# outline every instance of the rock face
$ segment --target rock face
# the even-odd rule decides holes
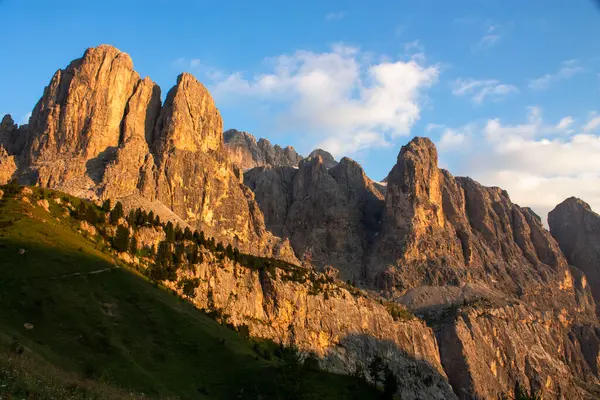
[[[448,172],[437,168],[437,150],[429,139],[416,138],[402,148],[397,163],[389,174],[380,236],[368,268],[369,277],[375,285],[384,289],[401,291],[423,285],[455,285],[476,281],[482,282],[505,293],[523,298],[529,296],[540,302],[538,291],[552,281],[558,283],[570,278],[569,269],[557,243],[543,227],[540,219],[528,209],[519,207],[511,202],[506,192],[498,188],[485,187],[468,178],[455,178]],[[548,304],[553,304],[553,299],[546,299]]]
[[[311,152],[307,158],[311,159],[319,157],[323,160],[323,164],[326,169],[329,169],[335,167],[338,163],[332,155],[328,152],[324,150],[320,149],[316,149]]]
[[[53,188],[96,200],[123,199],[125,205],[151,207],[163,218],[189,225],[249,253],[312,264],[346,280],[352,280],[411,308],[425,319],[432,329],[417,320],[395,322],[386,309],[374,301],[350,296],[346,289],[338,288],[325,295],[312,293],[309,283],[228,265],[203,264],[194,274],[203,282],[195,302],[199,307],[223,310],[235,325],[249,325],[251,333],[316,352],[330,370],[348,372],[380,353],[409,384],[403,398],[451,398],[446,377],[460,399],[495,398],[512,390],[517,383],[540,392],[546,399],[599,397],[600,331],[592,292],[599,298],[599,217],[580,201],[569,199],[552,212],[548,221],[559,245],[531,210],[512,203],[506,191],[454,176],[437,167],[437,151],[430,139],[416,138],[402,148],[384,186],[373,183],[357,163],[346,157],[337,162],[330,154],[318,149],[303,161],[292,148],[281,148],[242,132],[227,131],[223,140],[221,117],[207,89],[189,74],[181,74],[161,105],[160,90],[149,78],[140,79],[128,55],[110,46],[98,46],[56,73],[33,111],[28,125],[17,126],[9,115],[0,123],[0,184],[15,177],[23,183]],[[429,371],[419,379],[414,371]]]
[[[151,204],[160,201],[191,225],[218,239],[252,253],[280,257],[293,262],[297,262],[287,242],[273,236],[265,228],[262,214],[256,205],[251,192],[243,185],[241,172],[228,160],[222,137],[222,119],[208,91],[191,75],[183,74],[178,77],[177,83],[168,93],[165,104],[161,105],[160,88],[148,78],[142,79],[133,69],[133,63],[128,55],[110,46],[104,45],[87,50],[83,56],[56,73],[32,113],[29,126],[22,129],[15,126],[10,117],[5,117],[1,125],[0,180],[15,176],[24,183],[59,189],[78,196],[94,199],[116,199],[134,196],[142,197]]]
[[[200,309],[215,311],[224,316],[225,320],[235,326],[247,325],[252,336],[271,339],[278,343],[295,346],[301,351],[315,354],[320,360],[321,367],[339,373],[352,374],[362,371],[368,374],[368,365],[376,355],[380,356],[400,378],[400,392],[403,399],[456,399],[440,363],[435,334],[419,319],[394,320],[384,306],[366,296],[353,294],[337,284],[329,283],[316,292],[311,289],[312,281],[296,282],[279,269],[273,274],[266,271],[254,271],[227,260],[221,261],[215,260],[209,252],[203,255],[205,261],[190,272],[181,272],[188,278],[198,278],[200,282],[192,301]],[[171,288],[179,290],[175,282]]]
[[[554,208],[548,215],[548,221],[551,233],[559,244],[569,263],[585,273],[597,306],[597,314],[600,315],[600,216],[592,210],[588,204],[578,198],[570,197]]]
[[[230,129],[223,133],[226,149],[230,159],[237,165],[245,171],[249,169],[262,166],[281,167],[297,167],[302,157],[295,151],[293,147],[288,146],[283,149],[278,145],[273,146],[267,139],[259,139],[257,142],[254,136],[248,133]]]
[[[598,324],[593,312],[594,303],[583,275],[569,267],[558,245],[533,212],[512,203],[504,190],[483,186],[468,178],[457,178],[437,167],[437,152],[432,142],[424,138],[416,138],[402,148],[383,193],[363,174],[361,167],[347,158],[327,168],[321,155],[315,154],[301,162],[298,170],[279,168],[256,168],[245,174],[245,182],[255,193],[269,226],[281,236],[288,237],[297,254],[311,249],[313,264],[331,265],[340,271],[342,279],[365,278],[367,285],[396,297],[417,312],[424,314],[438,336],[441,358],[451,383],[460,398],[496,398],[511,391],[517,383],[542,393],[546,398],[589,398],[598,382]],[[592,389],[579,383],[590,382]]]
[[[343,279],[363,279],[363,260],[374,239],[383,205],[383,197],[357,163],[346,157],[331,168],[327,168],[325,160],[318,154],[301,161],[298,169],[287,167],[276,168],[262,167],[248,171],[245,175],[245,184],[255,192],[256,199],[264,214],[267,227],[277,235],[290,238],[290,242],[297,255],[306,255],[311,258],[310,262],[320,267],[330,264],[336,266],[340,271]]]

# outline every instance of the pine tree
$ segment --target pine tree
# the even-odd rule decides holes
[[[384,391],[383,398],[387,400],[393,400],[394,396],[398,390],[398,380],[394,374],[386,364],[384,371]]]
[[[85,219],[90,223],[92,224],[96,224],[98,221],[98,215],[95,210],[93,206],[89,206],[86,211],[86,215]]]
[[[77,210],[77,215],[78,219],[83,220],[85,220],[87,215],[87,207],[84,201],[82,199],[79,203]]]
[[[197,245],[193,245],[192,247],[191,245],[191,252],[189,260],[190,264],[194,265],[199,264],[199,249]]]
[[[193,235],[192,232],[189,227],[186,227],[184,231],[184,238],[191,241],[193,239]]]
[[[155,227],[156,226],[160,226],[161,225],[161,221],[159,215],[156,215],[154,222]]]
[[[383,368],[383,361],[379,355],[376,355],[373,359],[369,365],[369,372],[372,379],[375,383],[376,384],[379,382],[380,378],[380,374]]]
[[[121,203],[117,202],[114,208],[111,210],[110,215],[110,222],[113,226],[117,224],[119,219],[123,217],[123,208]]]
[[[103,202],[102,207],[102,211],[106,212],[110,212],[111,208],[111,203],[110,199],[107,199]]]
[[[151,210],[148,214],[146,222],[151,225],[153,225],[155,220],[155,217],[153,211]]]
[[[224,247],[222,243],[220,241],[217,245],[216,249],[218,252],[222,252],[224,251]]]
[[[137,252],[137,240],[135,236],[132,236],[130,241],[129,248],[129,252],[133,255],[135,255]]]
[[[178,223],[175,229],[175,241],[181,241],[183,240],[184,236],[183,232],[181,228]]]
[[[117,228],[116,234],[113,240],[113,247],[119,252],[126,252],[128,248],[129,244],[129,231],[124,225],[119,225]]]
[[[175,234],[173,225],[171,221],[169,221],[166,226],[165,228],[166,240],[168,242],[173,242],[175,239]]]
[[[130,226],[135,227],[135,211],[132,209],[131,209],[128,214],[127,218],[126,219]]]

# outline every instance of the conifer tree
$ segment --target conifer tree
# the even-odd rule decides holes
[[[184,231],[184,236],[185,240],[190,240],[190,242],[193,238],[193,236],[192,232],[189,227],[186,227]]]
[[[113,239],[113,247],[119,252],[125,252],[128,250],[129,242],[129,231],[124,225],[118,225],[115,237]]]
[[[135,255],[137,252],[137,240],[135,236],[132,236],[130,242],[129,248],[129,252],[133,255]]]
[[[171,221],[169,221],[166,226],[165,228],[166,240],[168,242],[173,242],[175,239],[175,234],[173,225]]]
[[[123,208],[121,203],[117,202],[114,208],[111,210],[110,215],[110,220],[111,224],[115,225],[117,224],[119,219],[123,217]]]

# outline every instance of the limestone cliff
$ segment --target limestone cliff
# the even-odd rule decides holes
[[[282,149],[279,145],[273,145],[266,139],[261,138],[257,141],[254,136],[246,132],[242,132],[231,128],[223,133],[225,145],[230,160],[245,171],[249,169],[262,166],[281,167],[287,166],[296,167],[302,158],[290,145]]]
[[[87,50],[83,57],[72,62],[64,69],[56,72],[33,111],[28,128],[17,128],[9,117],[4,117],[0,131],[0,178],[4,181],[14,176],[24,183],[59,189],[78,196],[93,199],[117,199],[134,196],[145,198],[147,204],[162,203],[190,224],[221,240],[253,253],[280,257],[290,261],[297,261],[289,245],[266,230],[262,215],[249,190],[243,186],[241,171],[229,161],[223,143],[221,117],[208,91],[190,74],[182,74],[168,94],[164,106],[160,99],[160,88],[148,78],[141,79],[135,71],[130,57],[112,46],[103,45]]]
[[[555,207],[548,215],[548,221],[551,233],[559,244],[569,263],[578,268],[585,273],[597,306],[597,312],[600,316],[600,215],[594,212],[588,204],[577,198],[571,197]]]
[[[340,270],[343,279],[363,279],[363,260],[375,237],[378,227],[379,216],[383,205],[382,196],[357,163],[349,158],[343,158],[339,163],[331,164],[315,153],[312,157],[302,160],[297,170],[289,167],[276,168],[262,167],[248,171],[245,175],[245,184],[255,192],[256,199],[264,213],[267,227],[280,236],[290,238],[290,242],[297,255],[307,255],[312,263],[318,267],[332,265]]]
[[[181,272],[180,279],[199,278],[199,287],[195,289],[195,295],[191,300],[198,308],[218,313],[223,316],[224,321],[238,327],[245,325],[252,336],[271,339],[278,343],[294,346],[303,352],[315,354],[319,359],[321,367],[327,370],[345,374],[368,373],[368,365],[376,355],[382,358],[400,379],[399,389],[403,399],[432,399],[443,400],[456,398],[448,382],[440,361],[435,335],[421,320],[408,317],[402,320],[394,320],[384,305],[351,288],[346,288],[339,282],[329,281],[321,285],[319,290],[313,290],[314,283],[324,277],[310,272],[311,278],[298,281],[288,272],[278,269],[274,272],[251,270],[227,259],[219,261],[206,251],[203,256],[205,261],[188,272]],[[170,287],[181,292],[176,283],[171,283]]]
[[[106,45],[93,48],[55,74],[34,109],[28,125],[18,126],[6,115],[0,125],[0,183],[16,177],[20,182],[55,188],[87,199],[126,199],[125,204],[162,208],[161,215],[191,226],[249,253],[298,262],[297,256],[332,273],[336,267],[344,280],[353,279],[365,287],[409,307],[424,318],[432,329],[417,321],[395,322],[384,307],[370,300],[350,296],[342,286],[323,294],[312,294],[309,283],[225,264],[205,263],[193,273],[202,282],[195,301],[199,307],[223,310],[234,324],[247,324],[252,333],[318,352],[329,369],[350,372],[349,366],[363,365],[376,353],[387,357],[408,382],[407,398],[451,398],[445,376],[461,399],[498,397],[518,383],[541,392],[545,398],[594,398],[599,387],[600,333],[592,292],[598,300],[598,217],[583,203],[570,198],[551,213],[549,223],[559,245],[531,210],[512,203],[506,191],[454,176],[437,167],[437,151],[430,139],[416,138],[403,146],[384,186],[373,183],[356,162],[345,157],[339,162],[321,149],[302,160],[292,148],[282,149],[238,131],[228,131],[223,139],[221,116],[206,88],[189,74],[181,74],[161,105],[159,86],[135,73],[130,56]],[[430,371],[420,379],[415,371]]]

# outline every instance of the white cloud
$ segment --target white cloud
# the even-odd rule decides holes
[[[573,127],[575,121],[568,115],[555,124],[545,122],[540,109],[532,106],[526,122],[512,125],[503,123],[500,119],[489,120],[469,132],[461,131],[465,136],[464,141],[477,142],[476,148],[467,153],[463,152],[452,169],[456,173],[469,175],[483,184],[501,187],[509,192],[512,200],[523,206],[531,206],[544,220],[549,211],[566,198],[572,196],[580,197],[594,208],[600,211],[600,135],[591,134],[586,128],[589,123]],[[457,149],[451,146],[443,148],[440,143],[443,159]]]
[[[464,17],[455,19],[454,22],[456,24],[472,26],[479,30],[479,36],[483,30],[483,36],[480,36],[479,40],[472,46],[472,50],[485,50],[493,47],[499,44],[502,40],[503,36],[505,36],[507,30],[507,26],[495,23],[489,19],[471,15]]]
[[[339,12],[330,12],[326,14],[325,19],[328,21],[344,19],[345,13],[341,11],[337,11]]]
[[[492,47],[500,43],[502,37],[499,31],[499,25],[495,25],[489,22],[486,32],[476,45],[476,49],[487,49]]]
[[[562,80],[566,80],[569,79],[575,75],[584,71],[584,70],[579,64],[577,60],[570,60],[562,62],[560,69],[554,73],[547,74],[538,78],[531,80],[529,84],[529,88],[536,90],[543,90],[549,88],[552,84]]]
[[[438,144],[439,149],[443,151],[450,149],[457,148],[463,145],[466,140],[466,135],[458,131],[449,128],[444,131]]]
[[[306,133],[308,140],[338,156],[350,154],[362,149],[389,145],[397,137],[409,135],[412,125],[420,118],[420,102],[423,90],[436,82],[439,72],[437,66],[427,66],[414,59],[404,61],[388,59],[373,63],[370,56],[355,48],[337,45],[330,52],[318,53],[307,51],[298,51],[294,54],[275,57],[267,60],[270,71],[247,79],[240,73],[235,73],[213,84],[212,93],[221,102],[244,100],[245,104],[252,103],[272,104],[277,113],[273,116],[279,123],[280,129],[291,128]]]
[[[588,122],[584,125],[583,130],[584,132],[589,133],[598,131],[600,128],[600,115],[594,112],[593,111],[590,115]]]
[[[481,104],[488,98],[493,101],[500,101],[509,94],[518,92],[517,87],[513,85],[500,83],[500,81],[496,80],[457,79],[453,84],[453,94],[457,96],[470,96],[473,102],[477,104]]]

